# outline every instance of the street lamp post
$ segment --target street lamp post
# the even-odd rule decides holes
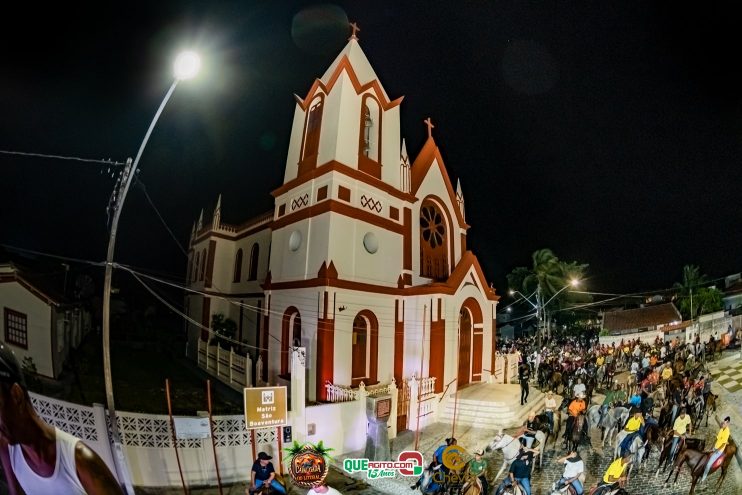
[[[134,161],[128,158],[115,192],[112,219],[105,268],[103,299],[103,320],[102,324],[104,377],[108,415],[109,416],[114,447],[114,461],[119,481],[124,481],[127,493],[133,494],[119,433],[116,417],[112,381],[110,351],[110,305],[113,259],[118,223],[125,199],[144,149],[155,126],[164,108],[174,91],[179,81],[189,79],[195,76],[200,68],[200,58],[193,52],[183,52],[177,58],[174,65],[175,78],[159,107],[147,131]]]
[[[535,295],[536,302],[531,301],[530,297],[523,295],[520,291],[511,289],[509,292],[511,296],[516,294],[526,301],[536,310],[538,346],[541,347],[541,324],[542,316],[543,314],[545,319],[545,309],[551,301],[552,301],[563,291],[571,287],[577,287],[579,284],[579,280],[573,279],[566,285],[559,290],[549,299],[545,302],[543,302],[543,297],[540,283],[536,290],[531,296]]]

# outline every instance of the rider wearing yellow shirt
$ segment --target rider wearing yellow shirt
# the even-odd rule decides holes
[[[596,364],[598,367],[603,365],[605,360],[604,356],[603,355],[599,355],[596,360]]]
[[[623,456],[613,461],[606,471],[602,479],[598,484],[598,489],[593,495],[597,495],[613,488],[618,483],[622,485],[626,480],[626,476],[624,476],[624,472],[631,462],[631,454],[626,454]],[[607,487],[601,491],[601,487]]]
[[[664,381],[667,381],[671,379],[673,374],[673,371],[671,366],[666,366],[663,370],[661,376]]]
[[[718,458],[722,456],[729,440],[730,431],[729,428],[730,418],[728,415],[722,423],[715,442],[714,449],[705,468],[701,482],[705,481],[713,464]]]
[[[628,420],[625,429],[629,434],[624,439],[621,444],[621,452],[625,454],[630,450],[630,447],[633,440],[640,432],[645,423],[641,411],[638,409],[633,409],[633,417]]]

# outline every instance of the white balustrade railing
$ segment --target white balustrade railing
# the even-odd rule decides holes
[[[327,393],[327,402],[344,402],[356,400],[358,396],[358,391],[351,388],[333,384],[328,381],[325,385]]]
[[[386,384],[382,385],[377,385],[369,387],[365,389],[368,396],[376,397],[377,396],[388,394],[390,393],[390,384]]]
[[[241,392],[246,387],[252,386],[252,362],[250,356],[243,356],[237,353],[232,349],[228,351],[223,349],[219,346],[209,346],[206,341],[199,340],[198,345],[198,366],[228,385]]]
[[[419,379],[420,395],[423,396],[435,393],[435,383],[436,377],[427,377]]]

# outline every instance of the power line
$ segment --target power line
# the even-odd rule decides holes
[[[143,193],[160,220],[162,224],[167,231],[175,242],[183,254],[187,257],[187,253],[185,249],[172,231],[163,217],[155,205],[148,193],[145,185],[137,176],[137,180],[136,184],[141,187],[139,188]]]
[[[0,154],[34,157],[63,160],[84,162],[87,163],[96,163],[111,166],[122,166],[126,163],[116,161],[109,159],[89,159],[77,157],[36,153],[1,150],[0,149]]]

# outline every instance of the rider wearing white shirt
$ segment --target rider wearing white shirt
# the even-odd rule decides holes
[[[579,394],[586,394],[586,387],[583,383],[581,378],[578,378],[578,380],[577,384],[575,384],[573,388],[575,397]]]
[[[582,483],[579,478],[584,472],[584,463],[579,455],[576,451],[572,451],[566,456],[561,458],[556,462],[561,462],[565,465],[563,474],[558,484],[563,485],[571,484],[575,489],[578,495],[583,495],[583,488]]]

